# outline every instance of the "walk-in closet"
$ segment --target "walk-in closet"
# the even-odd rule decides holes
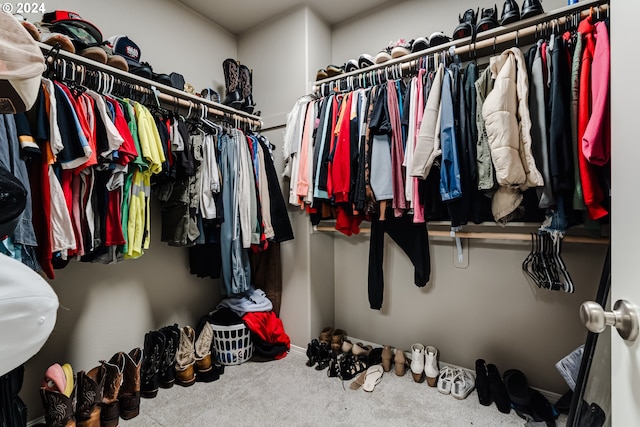
[[[12,259],[0,281],[15,289],[18,281],[40,283],[58,305],[37,323],[51,329],[36,345],[31,342],[41,331],[27,327],[39,305],[20,322],[8,315],[15,307],[0,288],[0,336],[7,336],[5,365],[21,371],[1,384],[2,408],[15,408],[19,397],[29,425],[116,426],[186,425],[548,425],[631,426],[640,425],[637,327],[637,230],[633,221],[640,207],[632,185],[640,149],[635,140],[635,31],[640,5],[618,0],[525,0],[501,2],[399,0],[234,2],[190,0],[54,0],[43,3],[4,3],[2,9],[42,37],[28,58],[42,67],[42,96],[14,119],[4,105],[0,144],[17,147],[18,155],[0,146],[1,171],[19,166],[30,185],[28,210],[34,212],[34,240],[24,230],[0,243],[1,256]],[[140,384],[119,394],[103,384],[101,404],[87,406],[85,375],[95,384],[112,365],[135,366]],[[478,377],[479,365],[497,368],[501,387],[523,387],[527,403],[521,405],[491,388]],[[513,110],[513,119],[483,117],[482,102],[500,74],[499,91],[514,93],[509,100],[488,99],[498,111]],[[57,421],[52,411],[62,394],[47,394],[58,385],[54,371],[78,379],[68,392]],[[522,177],[512,182],[500,165],[503,154],[521,166]],[[504,128],[516,135],[510,151],[490,150],[488,141],[506,140]],[[83,136],[91,127],[105,143],[95,154]],[[4,31],[0,61],[9,61],[13,39]],[[98,45],[77,43],[95,28],[101,32]],[[11,339],[30,355],[14,364]],[[62,115],[69,117],[59,136],[49,122]],[[22,407],[14,415],[5,425],[24,426]],[[0,98],[9,100],[4,84],[15,78],[1,73]],[[533,409],[534,401],[554,416],[547,422]],[[578,142],[606,148],[582,155]],[[72,151],[54,143],[72,138],[78,144]],[[69,23],[75,30],[59,39],[54,33]],[[603,119],[583,134],[592,114]],[[500,75],[505,63],[515,67],[509,76]],[[159,378],[144,378],[154,364]],[[95,112],[81,119],[71,110]],[[339,362],[352,359],[346,374]],[[505,8],[519,7],[505,20]],[[170,380],[160,370],[170,365]],[[590,83],[581,91],[579,77]]]

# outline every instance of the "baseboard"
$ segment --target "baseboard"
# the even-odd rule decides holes
[[[295,345],[290,345],[290,354],[294,354],[298,356],[301,356],[306,357],[306,349],[303,348]]]
[[[43,424],[45,423],[45,419],[44,416],[41,416],[41,417],[34,419],[36,420],[28,421],[26,426],[28,427],[32,427],[39,424]]]

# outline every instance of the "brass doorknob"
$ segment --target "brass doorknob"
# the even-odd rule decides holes
[[[580,311],[580,316],[583,323],[588,330],[595,333],[600,333],[604,331],[607,326],[614,326],[617,330],[619,334],[624,340],[633,341],[638,337],[639,328],[637,310],[635,305],[625,300],[618,300],[614,305],[613,311],[609,312],[605,311],[598,303],[591,301],[584,302],[581,306]]]

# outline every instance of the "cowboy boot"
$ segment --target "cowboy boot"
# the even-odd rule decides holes
[[[176,324],[167,326],[160,329],[160,332],[164,335],[165,341],[164,351],[162,357],[159,373],[159,386],[163,388],[170,388],[174,385],[176,376],[175,365],[176,354],[180,338],[180,330]]]
[[[242,110],[250,114],[252,114],[254,110],[255,104],[253,100],[252,93],[252,71],[248,67],[244,65],[240,65],[239,69],[240,83],[242,94],[244,101],[241,107]]]
[[[40,391],[41,400],[43,405],[45,421],[47,427],[75,427],[76,423],[74,413],[75,387],[70,396],[68,396],[56,390],[52,390],[42,387]]]
[[[165,346],[165,337],[160,331],[151,331],[145,334],[143,353],[143,358],[141,368],[141,396],[145,398],[152,398],[156,397],[159,385],[159,375],[158,375]]]
[[[217,372],[213,367],[211,356],[211,347],[213,339],[213,328],[209,322],[205,322],[194,345],[195,353],[195,362],[196,380],[200,382],[210,382],[219,379],[219,376]]]
[[[106,375],[106,368],[102,364],[85,373],[84,371],[78,372],[76,383],[77,391],[76,414],[76,425],[79,427],[100,427],[100,422],[101,406]]]
[[[243,106],[243,101],[239,78],[239,65],[236,60],[229,58],[223,62],[223,68],[225,80],[226,94],[223,104],[239,110]]]
[[[101,361],[106,370],[100,417],[100,423],[101,427],[114,427],[118,426],[119,420],[119,404],[118,395],[122,384],[125,361],[124,353],[120,352],[115,354],[108,362]]]
[[[122,353],[125,362],[124,367],[122,384],[118,394],[120,418],[127,420],[135,417],[139,414],[141,381],[140,378],[142,358],[142,350],[139,348],[134,348],[128,353]]]
[[[180,340],[175,362],[176,374],[176,383],[185,387],[193,385],[195,382],[195,371],[194,367],[195,361],[195,332],[191,326],[184,326],[181,330]]]

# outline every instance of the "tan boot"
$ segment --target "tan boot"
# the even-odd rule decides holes
[[[184,326],[181,330],[181,335],[178,350],[176,354],[176,383],[185,387],[193,385],[196,379],[194,366],[195,362],[195,330],[190,326]]]
[[[205,322],[203,327],[198,337],[195,342],[195,364],[196,380],[200,382],[209,382],[217,380],[219,376],[213,368],[211,357],[211,346],[213,338],[213,328],[209,322]]]
[[[78,427],[100,427],[101,423],[100,420],[101,408],[106,372],[105,366],[101,364],[86,373],[83,371],[78,372],[76,383],[77,391],[76,414],[76,423]]]
[[[122,384],[118,393],[119,409],[120,418],[127,420],[135,417],[139,414],[141,381],[140,377],[142,357],[142,350],[139,348],[134,348],[127,354],[122,352],[124,359],[124,367]]]
[[[124,354],[120,352],[114,355],[108,362],[102,361],[106,371],[105,383],[103,391],[102,407],[100,416],[101,422],[101,427],[116,427],[119,422],[119,406],[118,395],[121,387],[125,362]]]

